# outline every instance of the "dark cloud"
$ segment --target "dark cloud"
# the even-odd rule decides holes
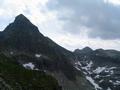
[[[64,30],[65,30],[70,33],[75,34],[76,34],[82,31],[81,27],[85,27],[90,28],[90,30],[88,34],[89,37],[93,37],[94,38],[99,37],[103,39],[120,39],[120,8],[118,5],[117,7],[112,5],[113,4],[104,3],[104,1],[102,0],[50,0],[50,2],[48,4],[49,9],[54,10],[56,10],[58,12],[58,16],[59,20],[63,21],[65,23],[64,26]]]

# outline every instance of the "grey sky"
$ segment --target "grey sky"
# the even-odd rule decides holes
[[[73,50],[77,48],[82,48],[86,46],[90,46],[94,49],[98,48],[111,49],[115,49],[120,50],[120,4],[120,0],[0,0],[0,30],[4,30],[5,27],[10,23],[14,21],[15,16],[16,16],[22,13],[23,14],[34,24],[39,27],[40,32],[49,37],[57,43],[62,46],[70,50]]]
[[[119,39],[120,37],[120,8],[119,6],[115,6],[111,4],[107,3],[106,3],[102,0],[52,0],[48,2],[48,7],[50,10],[54,10],[59,11],[58,14],[59,17],[58,18],[65,23],[64,28],[67,31],[65,32],[69,32],[73,34],[77,34],[84,29],[81,29],[82,25],[83,26],[89,29],[91,31],[88,31],[88,36],[94,38],[99,37],[103,39]]]

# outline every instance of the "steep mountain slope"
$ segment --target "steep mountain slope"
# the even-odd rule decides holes
[[[25,67],[26,69],[30,69],[44,72],[47,74],[51,75],[57,79],[60,86],[62,86],[62,89],[65,90],[94,90],[93,86],[86,80],[82,72],[81,72],[74,67],[75,57],[73,53],[65,49],[57,44],[47,37],[46,37],[39,32],[38,28],[29,21],[24,15],[20,14],[15,19],[15,21],[7,26],[4,31],[0,32],[0,52],[4,54],[6,56],[10,58],[14,58],[19,65]]]
[[[90,81],[96,88],[96,90],[120,90],[120,53],[119,51],[111,50],[102,50],[104,49],[90,50],[91,49],[87,50],[90,51],[85,53],[86,50],[85,49],[79,50],[78,49],[74,51],[74,55],[75,53],[76,57],[78,60],[76,63],[76,67],[80,69],[82,71],[83,71],[87,78],[87,79],[91,80],[90,79],[94,81],[94,83]]]
[[[66,61],[64,61],[64,60],[67,59],[65,60],[67,60],[69,56],[73,57],[72,53],[59,46],[51,40],[50,39],[45,37],[39,32],[38,28],[31,23],[26,17],[21,14],[22,15],[17,16],[14,22],[15,23],[12,23],[8,26],[7,27],[2,33],[1,31],[0,47],[3,52],[5,51],[9,53],[11,51],[15,52],[16,56],[18,52],[19,53],[24,53],[22,52],[33,55],[38,54],[40,54],[45,55],[51,58],[52,59],[57,60],[56,64],[58,61],[58,64],[60,59],[61,60],[62,58],[63,59],[63,62],[63,65]],[[57,68],[62,69],[61,65],[59,65],[61,66],[55,67]],[[71,67],[73,66],[68,66],[68,68],[75,69]],[[50,68],[50,67],[48,68],[53,69],[55,68]],[[62,62],[60,63],[60,64],[62,64]],[[73,72],[75,71],[73,70],[72,70]],[[65,59],[64,59],[63,58],[66,58]],[[70,65],[69,63],[68,65]]]
[[[40,71],[30,70],[24,68],[17,63],[15,59],[11,57],[11,58],[4,55],[5,54],[0,53],[0,90],[61,90],[60,86],[58,84],[57,80],[56,80],[52,77],[48,75],[47,76],[44,72]]]

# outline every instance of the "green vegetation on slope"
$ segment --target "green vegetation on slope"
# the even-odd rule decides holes
[[[6,57],[5,55],[1,54],[0,55],[0,89],[5,88],[9,90],[60,90],[60,88],[56,80],[50,76],[45,74],[44,72],[37,71],[33,70],[29,70],[25,69],[17,63],[14,59]]]

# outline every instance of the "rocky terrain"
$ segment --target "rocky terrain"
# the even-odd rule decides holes
[[[74,64],[76,64],[76,68],[81,71],[83,72],[86,77],[91,83],[92,84],[93,84],[96,89],[97,90],[120,90],[120,52],[115,50],[106,50],[100,49],[94,50],[90,49],[92,48],[86,47],[85,48],[81,50],[77,49],[74,52],[76,56],[76,58],[79,60]]]
[[[49,38],[40,33],[40,32],[37,27],[30,22],[24,15],[20,14],[15,18],[14,22],[10,23],[5,29],[5,30],[0,32],[0,89],[3,90],[120,90],[120,52],[115,50],[108,50],[100,49],[92,50],[91,48],[87,47],[86,47],[82,49],[77,49],[73,52],[70,51],[64,48],[57,44]]]
[[[17,90],[15,89],[22,90],[94,90],[94,88],[92,84],[87,80],[82,72],[76,69],[75,65],[74,67],[76,61],[74,53],[65,49],[57,44],[53,41],[39,32],[38,28],[29,21],[24,15],[20,14],[15,18],[14,22],[9,24],[5,29],[4,31],[0,32],[0,54],[1,52],[0,61],[1,62],[0,69],[0,73],[1,89],[3,89],[2,85],[3,86],[9,90]]]

